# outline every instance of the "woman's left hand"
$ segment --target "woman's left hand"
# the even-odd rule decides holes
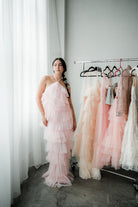
[[[73,131],[75,131],[77,127],[76,121],[73,121]]]

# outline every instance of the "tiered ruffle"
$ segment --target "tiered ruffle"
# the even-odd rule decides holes
[[[78,158],[79,170],[79,174],[81,178],[85,179],[92,178],[96,179],[100,179],[101,177],[99,169],[97,169],[93,168],[92,162],[93,156],[93,149],[95,134],[95,130],[96,120],[98,105],[100,101],[100,82],[96,79],[92,86],[89,86],[85,88],[85,92],[83,95],[83,101],[81,107],[81,111],[80,115],[77,129],[74,135],[74,139],[73,154],[74,155]]]
[[[44,138],[46,141],[46,150],[48,154],[46,158],[49,163],[49,167],[48,171],[41,177],[45,178],[45,184],[46,184],[51,187],[55,187],[68,186],[72,185],[73,176],[69,171],[69,167],[70,151],[72,147],[73,126],[73,122],[72,113],[66,94],[66,90],[57,82],[57,84],[51,84],[53,85],[48,87],[48,88],[44,93],[42,98],[42,102],[45,110],[45,114],[48,121],[48,124],[46,128],[45,126],[44,133]],[[52,97],[57,97],[55,98]]]
[[[106,132],[103,140],[102,145],[101,151],[102,151],[101,163],[104,165],[110,165],[116,169],[120,168],[120,164],[119,161],[121,154],[121,149],[123,137],[124,130],[126,123],[127,119],[127,115],[117,116],[116,115],[116,106],[117,100],[115,97],[113,104],[109,113],[109,117],[110,121],[108,128]]]

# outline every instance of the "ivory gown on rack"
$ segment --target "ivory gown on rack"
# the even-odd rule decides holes
[[[93,165],[95,168],[99,168],[99,169],[103,167],[102,159],[102,142],[106,131],[108,127],[109,122],[108,117],[109,113],[110,105],[109,105],[105,103],[106,99],[106,86],[110,84],[111,84],[111,79],[109,83],[108,77],[107,79],[104,74],[103,72],[103,76],[101,85],[100,102],[98,106],[98,110],[97,114],[96,123],[95,135],[94,148]]]
[[[74,136],[74,140],[73,155],[74,155],[78,158],[79,170],[79,174],[81,178],[86,179],[90,178],[99,179],[101,178],[99,169],[93,168],[92,164],[93,154],[93,148],[95,133],[96,118],[98,106],[100,99],[100,83],[98,79],[96,78],[88,78],[83,81],[85,81],[83,89],[82,97],[82,103],[80,115],[78,123],[78,126]]]
[[[46,117],[48,120],[48,125],[45,129],[44,134],[44,139],[46,139],[47,143],[46,147],[46,151],[48,151],[47,161],[49,162],[49,167],[48,171],[41,177],[45,178],[45,183],[50,186],[53,187],[69,186],[72,185],[71,181],[73,180],[73,176],[69,170],[69,166],[70,152],[72,140],[73,132],[73,119],[72,112],[68,99],[68,93],[65,87],[61,85],[57,80],[56,82],[47,87],[44,92],[42,96],[42,103],[45,111]]]
[[[131,170],[138,171],[138,132],[137,115],[136,98],[136,87],[135,82],[132,86],[131,91],[131,104],[130,102],[129,110],[128,119],[125,127],[123,139],[121,153],[120,163],[124,169],[129,170]]]

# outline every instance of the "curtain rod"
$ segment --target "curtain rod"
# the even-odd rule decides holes
[[[138,58],[121,58],[120,59],[109,59],[99,60],[95,60],[81,61],[74,61],[74,64],[78,64],[83,63],[81,64],[90,63],[98,63],[111,62],[120,62],[120,60],[121,59],[121,61],[138,61]]]

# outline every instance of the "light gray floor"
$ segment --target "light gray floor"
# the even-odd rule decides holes
[[[72,187],[51,188],[43,184],[44,180],[41,176],[48,168],[48,164],[41,166],[37,171],[35,168],[31,168],[29,172],[29,177],[22,185],[22,192],[21,196],[14,201],[16,202],[12,207],[138,207],[138,192],[136,192],[130,180],[114,175],[110,174],[106,172],[102,172],[102,179],[99,181],[91,179],[85,180],[81,179],[78,175],[78,169],[75,170],[75,174],[76,176],[73,183]]]

